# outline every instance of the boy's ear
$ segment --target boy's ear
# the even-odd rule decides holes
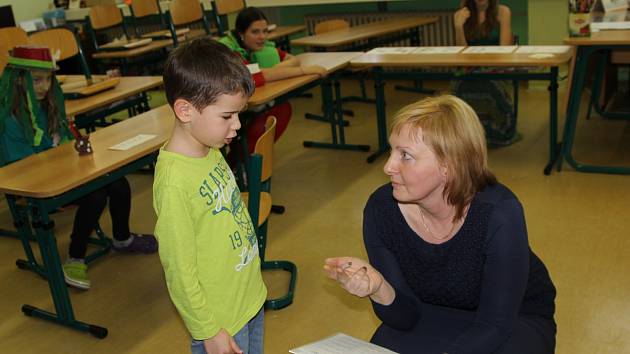
[[[188,101],[184,99],[176,99],[173,105],[173,109],[175,114],[178,119],[184,123],[190,122],[195,111],[194,106]]]

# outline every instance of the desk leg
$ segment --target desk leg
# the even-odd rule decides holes
[[[369,151],[369,145],[360,145],[346,144],[345,137],[343,114],[340,86],[339,80],[335,76],[324,80],[321,85],[322,96],[325,120],[331,123],[331,135],[332,143],[328,143],[309,141],[303,141],[303,147],[329,148],[333,149],[352,150]],[[333,83],[334,82],[335,96],[333,99]]]
[[[21,269],[31,270],[43,277],[46,278],[46,273],[43,267],[39,264],[35,258],[30,242],[35,240],[33,233],[29,225],[29,219],[27,209],[17,206],[15,196],[7,195],[6,197],[12,216],[14,223],[27,258],[26,260],[20,259],[16,260],[16,266]]]
[[[48,217],[48,213],[42,201],[29,199],[29,207],[32,212],[33,222],[43,261],[56,313],[45,311],[26,304],[22,306],[22,310],[25,315],[38,317],[50,321],[82,331],[86,331],[98,338],[105,338],[108,333],[107,329],[102,327],[81,322],[75,319],[67,288],[65,284],[61,263],[57,248],[56,241],[52,229],[52,223]]]
[[[397,85],[396,84],[395,89],[401,91],[412,92],[429,95],[434,95],[436,90],[428,89],[424,89],[422,80],[414,80],[414,86],[410,87],[409,86]],[[420,46],[421,42],[420,37],[420,27],[416,27],[412,29],[411,28],[409,37],[410,39],[410,43],[412,47]]]
[[[578,46],[577,51],[572,83],[570,90],[569,101],[563,136],[563,147],[562,151],[564,158],[576,171],[596,173],[625,174],[630,174],[630,167],[622,167],[595,165],[588,165],[577,162],[572,155],[572,151],[578,120],[581,97],[581,91],[583,91],[586,74],[587,63],[590,56],[597,51],[608,50],[612,48],[601,46]]]
[[[367,162],[371,163],[382,154],[387,152],[389,148],[387,133],[387,128],[385,104],[385,84],[382,75],[383,68],[379,67],[375,67],[373,72],[374,76],[377,123],[378,145],[377,151],[367,158]]]
[[[558,97],[557,93],[558,89],[558,85],[557,81],[558,75],[558,67],[552,67],[550,74],[551,75],[549,87],[550,97],[550,110],[549,115],[550,119],[549,144],[549,160],[544,170],[544,175],[549,175],[551,171],[561,155],[561,146],[557,141],[557,134],[558,116],[557,101]],[[558,169],[560,169],[560,165],[558,162]]]

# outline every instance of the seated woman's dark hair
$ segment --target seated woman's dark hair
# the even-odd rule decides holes
[[[264,13],[259,9],[255,7],[247,7],[240,12],[237,16],[235,23],[235,31],[237,35],[244,33],[250,26],[254,21],[264,20],[268,22],[268,20]],[[237,38],[241,38],[238,35]]]

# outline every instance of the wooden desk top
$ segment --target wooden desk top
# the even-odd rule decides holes
[[[307,28],[306,27],[305,25],[296,25],[294,26],[279,26],[275,29],[273,31],[269,32],[267,39],[272,41],[289,35],[303,31]]]
[[[318,79],[318,75],[305,75],[266,83],[262,86],[256,88],[254,93],[250,98],[248,102],[249,106],[255,106],[267,103],[276,98],[295,89],[314,81]]]
[[[173,41],[170,39],[164,39],[160,40],[154,40],[150,43],[146,45],[139,47],[131,49],[126,50],[106,51],[100,51],[92,54],[92,57],[96,59],[113,58],[129,58],[139,56],[147,53],[165,48],[173,45]]]
[[[264,104],[274,99],[295,89],[314,81],[318,79],[318,75],[305,75],[267,83],[263,86],[257,87],[254,93],[247,103],[253,106]],[[350,60],[361,55],[361,52],[322,52],[320,53],[304,53],[297,56],[302,64],[309,65],[320,65],[327,69],[329,74],[350,64]]]
[[[583,46],[602,45],[630,45],[630,30],[604,30],[596,32],[592,32],[590,37],[570,37],[564,39],[564,43],[568,45],[579,45]]]
[[[567,51],[561,54],[555,54],[548,58],[536,58],[529,54],[512,53],[504,54],[465,54],[461,52],[456,54],[364,54],[357,58],[351,60],[351,65],[359,67],[374,67],[378,66],[391,67],[416,67],[420,66],[433,67],[458,66],[482,66],[503,67],[558,66],[569,61],[574,53],[568,46]]]
[[[122,99],[136,94],[162,85],[162,76],[134,77],[129,77],[120,77],[120,81],[118,85],[112,89],[107,90],[86,98],[71,100],[65,99],[66,116],[70,117],[87,112],[96,108],[104,106]],[[85,76],[77,75],[67,75],[64,84],[79,80],[83,80]]]
[[[81,156],[74,150],[73,143],[67,143],[34,155],[0,168],[0,192],[22,196],[40,198],[54,197],[75,188],[159,149],[167,140],[170,136],[175,118],[169,106],[165,105],[140,115],[98,130],[90,135],[90,140],[94,150],[93,155]],[[109,147],[134,137],[139,134],[154,134],[156,137],[125,151],[118,151],[108,150]]]
[[[327,32],[323,34],[304,37],[292,40],[290,45],[297,46],[332,47],[352,43],[357,41],[389,34],[412,28],[437,22],[437,17],[409,17],[407,18],[395,18],[352,27],[346,29]]]

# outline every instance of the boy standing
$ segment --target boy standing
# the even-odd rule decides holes
[[[160,245],[159,253],[171,298],[193,338],[191,349],[193,353],[263,353],[263,306],[266,296],[266,288],[262,279],[255,231],[231,171],[219,149],[233,140],[240,125],[238,114],[245,108],[254,88],[250,73],[242,61],[223,45],[208,39],[198,39],[177,48],[168,56],[163,75],[167,99],[176,116],[176,123],[170,139],[161,150],[157,161],[153,188],[154,208],[158,217],[155,233]]]

